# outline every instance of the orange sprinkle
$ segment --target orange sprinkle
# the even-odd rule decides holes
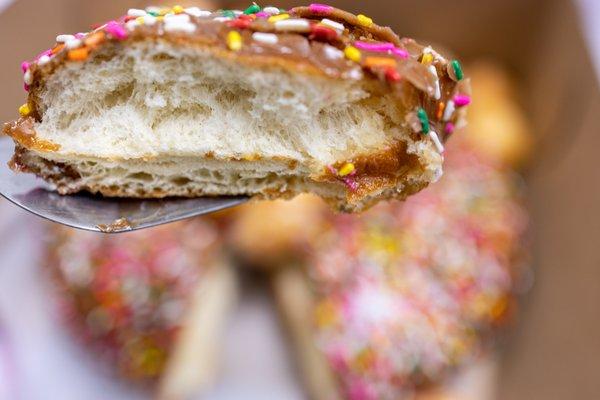
[[[51,51],[53,55],[54,55],[61,51],[65,46],[65,45],[61,43],[61,44],[56,45]]]
[[[437,113],[436,115],[437,119],[441,119],[443,115],[445,108],[445,104],[444,102],[439,102],[438,104],[438,108]]]
[[[77,61],[81,61],[86,60],[89,54],[89,49],[86,47],[82,47],[77,49],[71,50],[68,53],[68,57],[70,60]]]
[[[397,64],[396,60],[392,58],[382,57],[367,57],[364,62],[365,66],[370,68],[377,67],[387,67],[385,68],[391,67],[395,68]]]
[[[90,47],[94,47],[104,42],[106,36],[104,32],[102,31],[98,31],[87,37],[84,42],[86,46]]]

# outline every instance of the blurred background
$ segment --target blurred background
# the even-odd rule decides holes
[[[600,376],[595,361],[600,359],[600,255],[598,251],[600,220],[592,208],[600,202],[600,177],[595,154],[599,147],[600,5],[596,0],[515,0],[493,1],[377,0],[369,1],[329,1],[331,5],[371,17],[377,24],[390,26],[401,36],[414,37],[462,60],[474,89],[468,127],[450,139],[446,177],[405,204],[383,204],[360,216],[334,216],[316,199],[252,204],[221,214],[142,232],[107,237],[51,226],[0,200],[0,399],[299,399],[308,398],[391,399],[555,399],[600,397]],[[19,64],[52,45],[57,34],[82,32],[135,8],[157,5],[172,7],[176,2],[52,0],[0,0],[0,121],[13,120],[25,98]],[[213,8],[245,9],[249,4],[232,1],[212,2]],[[211,7],[207,1],[180,1],[181,6]],[[288,8],[299,4],[276,0],[269,5]]]

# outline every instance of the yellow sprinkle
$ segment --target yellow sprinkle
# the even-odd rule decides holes
[[[164,20],[164,16],[157,16],[156,18],[157,22],[158,20],[159,22]]]
[[[172,8],[172,12],[175,14],[179,14],[183,12],[184,10],[183,6],[177,5]]]
[[[164,8],[159,11],[159,13],[162,17],[163,16],[171,12],[171,9],[168,8]]]
[[[360,62],[362,56],[360,50],[353,46],[349,46],[345,48],[344,52],[346,57],[351,60],[356,62]]]
[[[346,163],[345,165],[340,168],[339,172],[338,172],[341,177],[346,176],[350,174],[355,171],[355,167],[354,164],[350,163]]]
[[[336,323],[338,318],[335,305],[331,300],[325,300],[317,305],[315,312],[317,326],[321,327],[325,327],[333,325]]]
[[[144,23],[144,17],[139,17],[135,20],[138,24],[143,25]]]
[[[373,20],[370,18],[362,14],[360,14],[357,16],[358,22],[361,26],[367,27],[371,27],[373,24]]]
[[[421,62],[423,64],[428,64],[432,63],[433,59],[433,55],[430,53],[426,53],[424,54],[423,54]]]
[[[19,111],[20,115],[24,117],[28,116],[31,112],[31,110],[28,104],[26,103],[19,107]]]
[[[236,31],[232,31],[228,33],[227,38],[227,45],[230,50],[235,51],[239,51],[242,47],[242,38],[239,32]]]
[[[275,22],[285,20],[290,18],[290,15],[286,13],[282,14],[276,15],[274,15],[268,18],[268,22],[275,23]]]

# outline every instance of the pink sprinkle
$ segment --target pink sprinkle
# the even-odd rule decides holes
[[[83,33],[76,33],[74,36],[76,37],[74,38],[81,39],[85,37],[85,34]]]
[[[343,181],[350,190],[355,191],[358,189],[358,184],[352,179],[348,177],[344,177],[346,178],[343,178]]]
[[[455,129],[455,125],[451,122],[448,122],[445,127],[445,131],[447,134],[451,134],[453,133]]]
[[[263,11],[262,11],[260,12],[259,12],[255,14],[257,18],[266,18],[270,17],[270,14],[267,13]]]
[[[111,21],[106,24],[105,31],[109,34],[115,38],[119,40],[123,40],[127,38],[127,32],[124,27],[123,27],[116,22],[115,21]]]
[[[356,41],[354,44],[355,47],[362,50],[377,52],[383,52],[394,51],[395,47],[392,43],[370,42]]]
[[[332,165],[328,165],[327,167],[330,172],[335,175],[339,174],[338,173],[338,172]]]
[[[333,10],[333,7],[327,5],[315,3],[311,4],[310,3],[309,10],[312,12],[316,13],[321,14],[325,13],[326,14]]]
[[[23,85],[25,91],[28,92],[29,92],[30,88],[30,86],[28,84],[24,83],[24,87]]]
[[[348,395],[349,399],[354,400],[373,400],[377,398],[377,397],[373,391],[364,381],[358,379],[351,383],[349,388]]]
[[[400,57],[401,58],[405,59],[409,58],[409,53],[405,50],[398,48],[394,48],[392,51],[393,54]]]
[[[30,67],[30,63],[26,61],[25,61],[21,63],[21,68],[23,73],[25,73]]]
[[[471,99],[470,96],[466,95],[463,95],[459,94],[454,97],[454,100],[453,98],[456,107],[462,107],[470,104],[471,103]]]
[[[41,57],[46,56],[51,56],[52,54],[52,50],[50,49],[39,54],[35,59],[36,61],[40,59]]]

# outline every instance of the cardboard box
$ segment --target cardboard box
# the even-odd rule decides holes
[[[600,398],[600,374],[595,364],[600,358],[600,220],[594,206],[600,204],[600,170],[596,160],[599,147],[600,89],[574,4],[565,0],[455,0],[451,1],[423,0],[334,1],[328,3],[372,16],[378,23],[392,26],[399,34],[418,37],[426,42],[442,43],[467,61],[484,57],[498,61],[512,71],[520,84],[522,105],[530,117],[536,137],[535,157],[527,173],[535,244],[534,255],[536,283],[524,302],[520,325],[506,346],[498,392],[498,399],[583,399]],[[144,6],[142,1],[101,2],[68,0],[40,1],[18,0],[0,16],[0,84],[3,90],[0,100],[0,121],[15,118],[17,108],[24,100],[19,63],[49,46],[56,33],[85,30],[90,24],[108,19],[130,6]],[[294,3],[273,1],[276,5],[286,7]]]

